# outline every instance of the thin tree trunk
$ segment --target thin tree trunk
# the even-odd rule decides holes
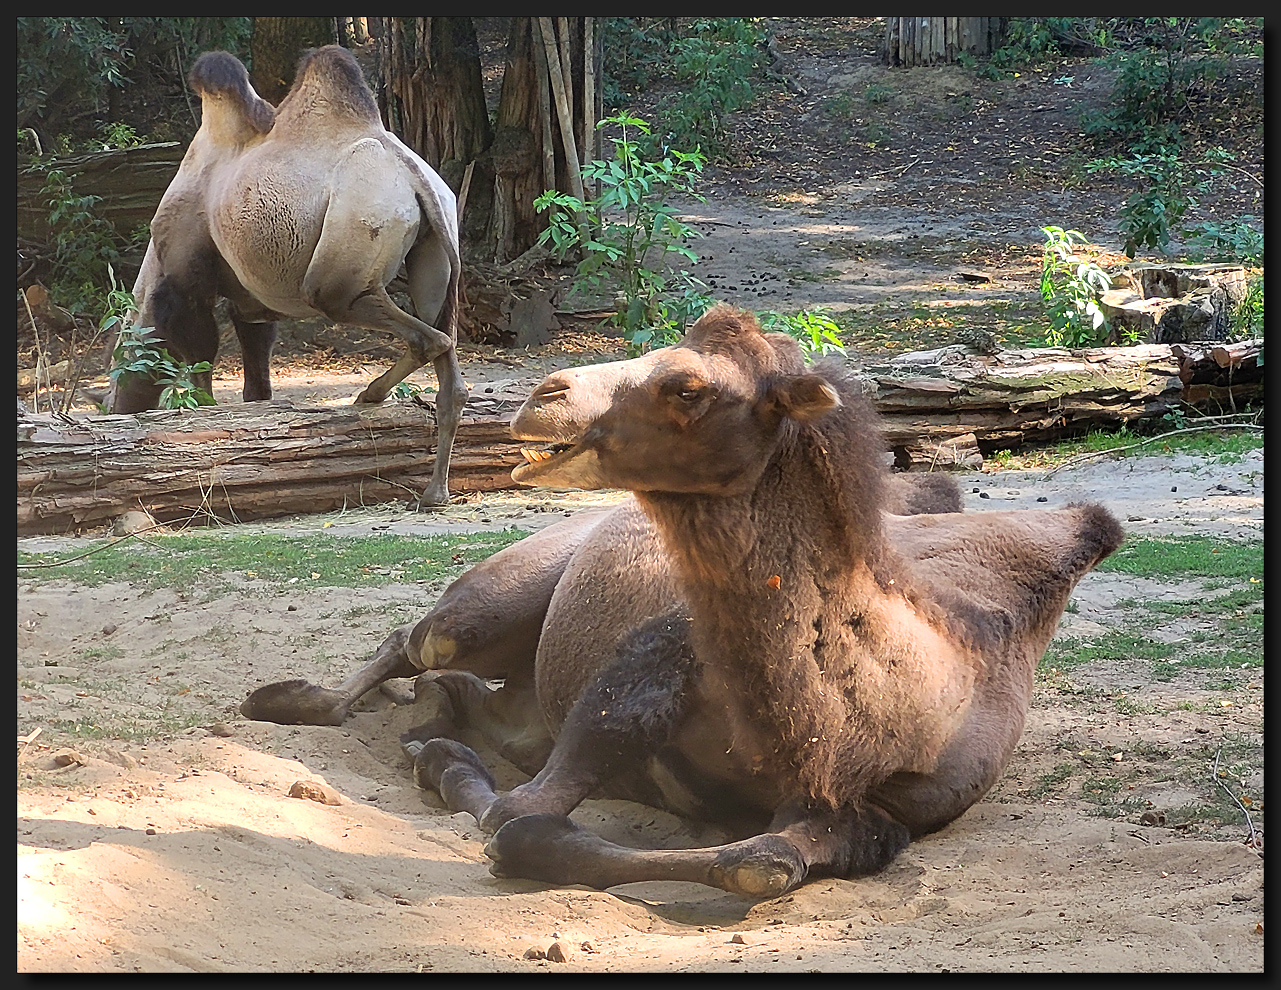
[[[551,101],[546,52],[542,44],[533,44],[533,51],[538,91],[538,104],[542,146],[543,189],[548,190],[556,188],[555,152],[552,134]]]
[[[573,131],[573,118],[570,112],[564,76],[558,70],[561,65],[553,26],[550,18],[539,17],[538,20],[546,53],[553,96],[559,119],[559,128],[565,160],[567,179],[570,193],[581,201],[585,199],[581,178],[581,168]]]

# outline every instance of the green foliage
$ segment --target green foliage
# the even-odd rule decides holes
[[[1240,48],[1232,40],[1241,20],[1230,22],[1223,18],[1147,17],[1121,20],[1132,36],[1125,48],[1109,52],[1106,61],[1118,72],[1107,110],[1086,117],[1086,133],[1102,143],[1123,143],[1134,154],[1157,154],[1177,149],[1181,141],[1179,125],[1189,113],[1191,97],[1204,90],[1227,70],[1226,55]]]
[[[1246,580],[1253,578],[1262,594],[1263,564],[1263,541],[1241,541],[1201,536],[1131,539],[1098,566],[1098,570],[1124,573],[1161,579],[1178,579],[1191,576]]]
[[[1231,316],[1232,336],[1234,340],[1242,340],[1260,338],[1264,337],[1264,274],[1251,275],[1247,280],[1247,294]],[[1262,350],[1258,359],[1258,365],[1263,363]]]
[[[758,314],[762,329],[787,333],[799,342],[807,362],[811,362],[830,353],[847,354],[844,345],[840,338],[840,327],[822,310],[802,310],[794,315],[784,315],[770,310]]]
[[[1078,231],[1054,226],[1041,227],[1046,236],[1043,252],[1043,268],[1040,283],[1040,293],[1046,304],[1050,325],[1045,341],[1051,346],[1085,347],[1095,345],[1106,331],[1107,322],[1098,304],[1098,296],[1111,286],[1110,277],[1096,264],[1079,258],[1074,252],[1075,245],[1088,243],[1087,238]]]
[[[113,266],[118,265],[123,253],[140,246],[140,241],[122,237],[111,222],[97,216],[93,209],[101,197],[76,195],[71,178],[63,171],[55,169],[48,172],[41,193],[50,209],[48,216],[53,251],[52,294],[61,305],[76,312],[99,312],[109,307],[103,285],[114,284]]]
[[[157,346],[150,336],[152,328],[131,327],[123,318],[115,317],[119,327],[113,354],[113,365],[108,375],[114,383],[123,374],[138,374],[163,387],[158,407],[168,409],[191,408],[215,404],[213,397],[193,382],[192,375],[210,372],[212,365],[207,361],[188,364],[173,357],[167,349]],[[130,299],[128,309],[134,308]]]
[[[113,105],[125,102],[135,82],[167,81],[179,106],[185,103],[183,92],[185,70],[199,52],[216,48],[230,51],[247,60],[253,17],[21,17],[17,18],[16,61],[17,127],[37,129],[45,152],[84,150],[97,150],[93,135],[117,120],[106,118]],[[137,107],[131,125],[138,132],[153,125],[155,107]]]
[[[680,221],[663,198],[675,192],[703,200],[694,187],[706,160],[700,149],[689,153],[670,149],[657,161],[649,160],[629,133],[651,134],[647,122],[624,114],[602,120],[598,126],[617,126],[623,136],[611,138],[615,151],[612,161],[592,161],[583,167],[584,184],[600,182],[601,194],[585,203],[572,196],[552,190],[545,191],[533,204],[539,212],[550,211],[548,227],[540,235],[539,244],[549,244],[560,259],[581,251],[573,292],[611,282],[622,292],[622,306],[610,322],[622,330],[631,354],[677,340],[687,324],[701,314],[712,301],[702,282],[683,269],[674,274],[663,267],[668,251],[694,262],[699,259],[687,244],[698,232]],[[588,214],[599,218],[598,230],[589,230]]]
[[[1099,159],[1087,163],[1086,170],[1092,173],[1112,173],[1141,182],[1141,188],[1131,195],[1119,211],[1127,256],[1134,258],[1137,248],[1148,247],[1170,255],[1170,236],[1189,209],[1197,205],[1197,197],[1209,190],[1212,176],[1223,171],[1222,165],[1231,156],[1221,148],[1210,148],[1202,162],[1187,163],[1176,151]]]
[[[1243,215],[1234,221],[1222,224],[1206,223],[1197,224],[1183,231],[1193,260],[1236,262],[1251,267],[1262,268],[1264,263],[1264,232],[1256,227],[1257,219],[1251,215]]]
[[[764,36],[756,18],[726,17],[718,18],[606,18],[604,23],[606,59],[604,96],[607,106],[620,107],[627,103],[626,92],[642,92],[661,82],[673,88],[662,104],[661,117],[655,121],[655,135],[642,141],[647,155],[656,156],[669,146],[682,147],[699,146],[715,156],[725,152],[724,117],[753,100],[752,78],[762,64],[762,44]]]

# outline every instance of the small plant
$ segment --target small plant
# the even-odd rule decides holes
[[[414,383],[407,381],[401,381],[391,388],[390,394],[394,397],[400,399],[411,399],[420,394],[423,394],[426,390],[422,387]]]
[[[694,186],[707,159],[698,149],[688,153],[669,148],[658,162],[647,159],[628,130],[646,135],[652,132],[647,122],[624,114],[603,119],[598,126],[618,125],[623,135],[612,139],[616,150],[612,162],[592,161],[583,167],[584,182],[600,182],[600,196],[586,202],[552,189],[545,192],[533,203],[539,212],[550,210],[549,224],[537,242],[550,245],[560,260],[574,251],[581,251],[573,292],[612,280],[621,290],[620,308],[608,322],[622,330],[632,355],[677,339],[688,323],[702,313],[712,301],[704,283],[683,269],[673,274],[660,267],[669,251],[695,262],[699,258],[687,245],[699,233],[678,219],[662,196],[669,193],[685,194],[703,202]],[[599,229],[590,233],[582,219],[591,213],[599,217]]]
[[[790,317],[770,310],[759,315],[761,325],[764,330],[785,332],[800,343],[806,362],[810,362],[834,352],[845,356],[846,351],[840,336],[840,327],[822,310],[802,310]]]
[[[211,362],[205,361],[189,364],[175,359],[168,350],[157,346],[150,336],[152,328],[131,327],[122,315],[112,317],[112,325],[119,327],[113,355],[113,366],[108,376],[115,383],[122,374],[138,374],[163,388],[158,402],[161,409],[187,409],[216,404],[213,396],[193,382],[193,375],[208,373],[211,369]],[[130,297],[128,309],[134,309]]]
[[[1264,278],[1261,273],[1247,278],[1247,291],[1245,297],[1233,313],[1231,319],[1231,336],[1236,340],[1262,338],[1264,334]],[[1263,364],[1263,355],[1261,350],[1256,363]]]
[[[100,130],[101,135],[100,144],[102,150],[121,149],[135,147],[142,144],[142,139],[138,136],[133,127],[122,122],[110,122],[102,126]]]
[[[120,238],[113,223],[95,215],[94,207],[101,197],[91,195],[77,196],[71,178],[63,171],[55,169],[48,172],[42,191],[50,210],[48,219],[54,256],[51,290],[56,299],[70,310],[82,313],[100,311],[108,307],[99,287],[109,282],[109,270],[121,259]]]
[[[1107,321],[1098,304],[1097,296],[1111,287],[1111,279],[1097,264],[1082,259],[1075,254],[1075,247],[1089,242],[1081,232],[1054,226],[1041,227],[1046,236],[1040,292],[1052,324],[1046,334],[1046,342],[1051,346],[1081,347],[1094,345],[1107,330]]]

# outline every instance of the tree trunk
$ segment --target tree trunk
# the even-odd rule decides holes
[[[543,177],[543,122],[548,119],[540,113],[539,87],[530,17],[512,17],[502,87],[494,124],[494,141],[488,158],[493,178],[493,208],[484,242],[484,259],[490,263],[503,264],[517,257],[533,246],[546,222],[533,207],[533,201],[545,188]]]
[[[955,62],[960,51],[975,56],[988,56],[1003,44],[1008,19],[999,17],[887,17],[884,56],[888,65],[908,67],[949,63]]]
[[[298,60],[306,49],[338,43],[337,21],[332,17],[255,17],[250,45],[252,85],[261,97],[274,105],[278,104],[288,92],[293,80]]]
[[[380,61],[390,126],[406,144],[446,178],[457,193],[464,168],[487,150],[493,138],[485,101],[477,36],[470,17],[447,16],[422,18],[387,18],[380,42]]]

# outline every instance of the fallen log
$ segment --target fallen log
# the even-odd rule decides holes
[[[398,501],[415,501],[428,482],[435,452],[434,408],[421,396],[371,407],[303,405],[279,401],[111,416],[41,416],[19,413],[17,436],[18,533],[62,533],[105,524],[126,511],[143,508],[159,521],[241,521]],[[1218,412],[1262,397],[1262,381],[1184,385],[1180,375],[1193,353],[1181,358],[1169,344],[1075,350],[1052,348],[1003,351],[990,355],[955,345],[906,355],[860,370],[862,386],[882,415],[886,442],[900,467],[919,470],[977,467],[995,451],[1158,418],[1185,402]],[[519,443],[509,437],[510,418],[542,376],[522,376],[474,387],[456,438],[451,469],[451,490],[468,493],[514,487],[509,471],[522,461]]]

